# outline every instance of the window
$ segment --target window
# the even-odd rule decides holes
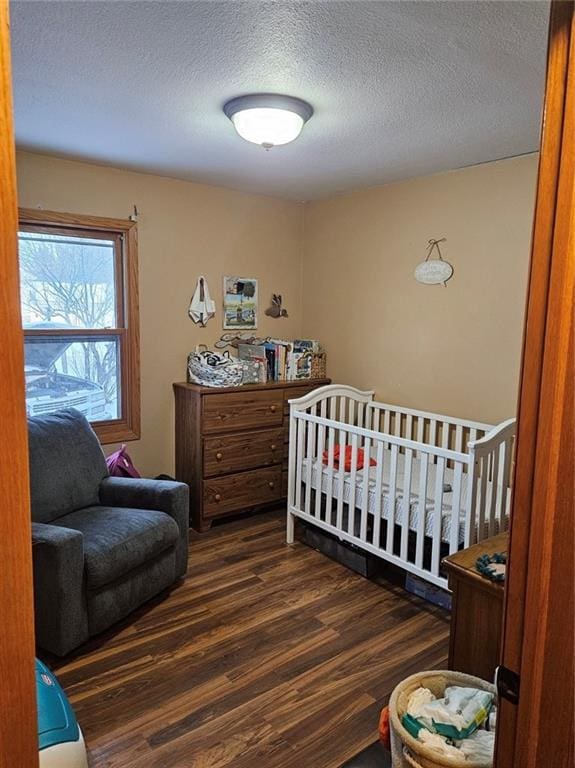
[[[139,372],[136,226],[135,222],[30,210],[20,210],[19,247],[21,310],[24,331],[26,398],[28,415],[36,415],[54,412],[72,406],[85,414],[104,443],[139,438]]]

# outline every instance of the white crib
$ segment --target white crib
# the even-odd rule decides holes
[[[293,543],[295,517],[299,518],[445,589],[447,582],[440,569],[443,556],[507,529],[510,505],[510,485],[515,433],[515,419],[510,419],[496,426],[375,402],[374,394],[343,385],[327,385],[290,402],[289,468],[287,522],[287,542]],[[349,454],[349,466],[335,458],[337,445],[342,458]]]

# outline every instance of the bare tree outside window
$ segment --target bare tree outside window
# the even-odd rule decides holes
[[[61,407],[65,407],[66,399],[65,390],[71,391],[72,383],[76,382],[72,404],[79,402],[78,383],[84,381],[86,398],[94,401],[96,388],[103,392],[104,408],[100,408],[100,419],[118,418],[118,347],[114,340],[82,337],[81,329],[111,329],[117,326],[114,241],[73,236],[44,234],[36,232],[21,232],[19,240],[19,249],[21,280],[21,302],[24,329],[61,330],[79,330],[78,337],[61,334],[56,344],[53,337],[26,337],[27,388],[29,400],[41,397],[42,389],[62,394],[58,401]],[[45,368],[46,379],[38,378],[41,366]]]

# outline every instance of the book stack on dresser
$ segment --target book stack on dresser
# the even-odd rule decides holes
[[[199,532],[207,531],[214,520],[247,510],[280,502],[287,496],[287,481],[289,425],[289,400],[300,397],[318,387],[330,383],[329,379],[247,385],[218,389],[183,383],[175,383],[176,478],[190,486],[190,524]]]

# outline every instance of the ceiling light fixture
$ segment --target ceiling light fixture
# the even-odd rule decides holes
[[[289,143],[298,137],[305,123],[313,115],[313,109],[310,104],[300,99],[290,96],[274,94],[253,94],[233,98],[223,106],[223,111],[233,124],[238,134],[247,141],[260,145],[267,149],[272,147]]]

